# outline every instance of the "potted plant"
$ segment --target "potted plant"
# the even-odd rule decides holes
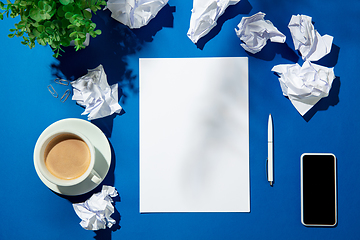
[[[15,28],[10,29],[9,37],[11,38],[15,36],[23,38],[22,44],[26,45],[32,48],[35,46],[36,42],[41,45],[50,45],[54,53],[53,57],[58,57],[63,50],[62,46],[67,47],[72,41],[76,50],[85,48],[84,43],[88,34],[93,37],[102,34],[100,29],[95,30],[96,24],[91,21],[92,14],[101,9],[101,6],[106,5],[106,0],[15,0],[13,3],[8,0],[6,4],[0,1],[0,19],[2,20],[5,16],[13,18],[20,16],[20,21],[15,24]]]

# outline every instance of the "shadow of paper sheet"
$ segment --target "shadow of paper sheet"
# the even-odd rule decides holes
[[[140,212],[250,212],[249,187],[249,143],[248,88],[248,58],[184,58],[182,59],[140,59]]]

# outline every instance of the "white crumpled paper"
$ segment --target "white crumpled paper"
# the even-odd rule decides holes
[[[114,187],[104,185],[101,192],[92,195],[89,199],[82,203],[76,203],[72,205],[76,213],[82,220],[80,224],[84,229],[89,230],[94,230],[105,229],[106,227],[110,228],[117,222],[110,217],[114,212],[114,207],[112,204],[113,201],[111,197],[116,197],[118,194]]]
[[[132,29],[135,28],[140,28],[143,26],[147,25],[168,2],[168,0],[107,0],[107,8],[112,12],[111,17],[122,23]]]
[[[217,25],[217,21],[220,16],[225,12],[226,8],[230,5],[234,5],[241,0],[193,0],[193,7],[190,22],[190,26],[187,35],[193,43],[197,43],[199,39],[207,34],[211,29]]]
[[[279,80],[284,96],[287,96],[297,110],[302,116],[312,108],[320,99],[328,96],[333,81],[335,77],[333,68],[328,68],[307,61],[301,66],[298,64],[283,64],[277,65],[272,68],[272,71],[276,72],[279,76]]]
[[[325,35],[321,36],[314,28],[311,17],[304,15],[293,15],[288,26],[290,30],[295,48],[295,50],[299,50],[304,60],[313,61],[317,61],[326,55],[331,51],[333,37],[329,35]]]
[[[260,51],[266,45],[268,38],[273,42],[285,43],[286,36],[279,31],[272,23],[272,22],[268,20],[264,20],[266,13],[259,12],[249,17],[243,17],[238,25],[238,29],[235,29],[236,34],[240,39],[243,43],[241,45],[245,50],[249,52],[254,54]]]
[[[83,115],[88,114],[88,120],[91,120],[108,116],[114,113],[120,113],[122,108],[118,102],[118,84],[114,84],[110,87],[108,83],[106,74],[102,65],[100,64],[96,69],[88,70],[88,74],[85,75],[76,80],[71,82],[73,89],[73,95],[72,100],[76,100],[78,104],[85,107],[85,111],[81,114]]]

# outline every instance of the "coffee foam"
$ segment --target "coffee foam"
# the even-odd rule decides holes
[[[81,139],[75,135],[71,134],[61,134],[50,141],[45,150],[44,157],[46,166],[50,173],[58,178],[66,180],[70,180],[75,179],[79,177],[85,173],[89,166],[91,157],[90,151],[86,143]]]

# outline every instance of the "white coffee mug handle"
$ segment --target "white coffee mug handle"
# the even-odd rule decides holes
[[[93,176],[91,177],[91,181],[95,183],[95,184],[99,184],[102,180],[102,179],[98,173],[94,170],[93,169],[91,173]]]

